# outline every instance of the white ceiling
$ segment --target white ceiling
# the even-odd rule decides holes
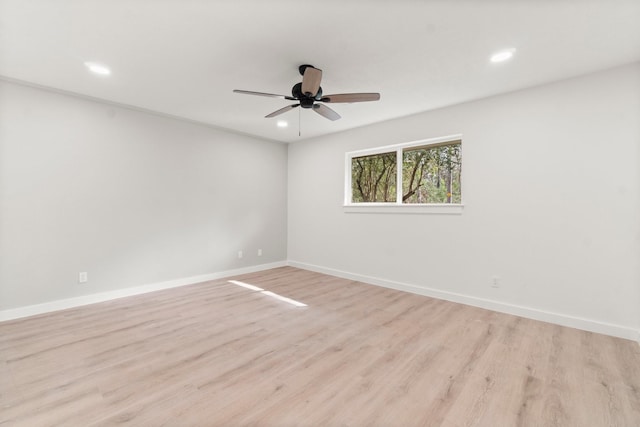
[[[489,1],[347,0],[0,0],[0,76],[167,114],[273,140],[291,142],[600,70],[640,60],[640,0],[493,0]],[[286,100],[234,94],[233,88],[289,95],[293,84],[302,80],[296,68],[305,62],[324,70],[322,85],[324,94],[350,92],[381,92],[380,102],[330,105],[344,118],[333,123],[309,110],[296,109],[272,120],[263,116],[292,102]],[[516,56],[508,63],[490,64],[488,57],[502,48],[517,48]],[[113,73],[108,78],[93,75],[83,66],[85,60],[108,64]],[[288,120],[289,128],[281,129],[275,125],[278,118]],[[298,136],[299,110],[301,115],[302,137]]]

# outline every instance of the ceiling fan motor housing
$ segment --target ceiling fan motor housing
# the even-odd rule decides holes
[[[323,88],[319,87],[318,92],[313,96],[308,96],[302,93],[302,83],[296,83],[292,88],[291,92],[293,97],[299,100],[301,107],[306,108],[312,108],[315,101],[320,101],[322,98],[322,89]]]

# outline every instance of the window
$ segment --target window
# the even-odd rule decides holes
[[[433,207],[462,207],[461,184],[461,134],[447,137],[425,140],[347,153],[346,164],[345,207]]]
[[[397,153],[395,152],[377,154],[353,157],[351,162],[352,202],[358,203],[363,202],[395,202],[397,193],[396,189],[397,181]]]

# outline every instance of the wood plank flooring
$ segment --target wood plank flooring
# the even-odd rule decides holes
[[[0,426],[100,426],[123,425],[148,426],[505,426],[603,426],[640,427],[640,347],[637,343],[286,267],[107,302],[0,324]],[[233,284],[231,278],[309,305],[300,308],[261,292]]]

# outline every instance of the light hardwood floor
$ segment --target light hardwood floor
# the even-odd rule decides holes
[[[523,426],[640,427],[640,347],[637,343],[286,267],[232,278],[305,303],[308,307],[297,307],[259,292],[221,280],[102,303],[0,324],[0,426],[106,426],[113,425],[160,426],[476,426],[499,427]]]

